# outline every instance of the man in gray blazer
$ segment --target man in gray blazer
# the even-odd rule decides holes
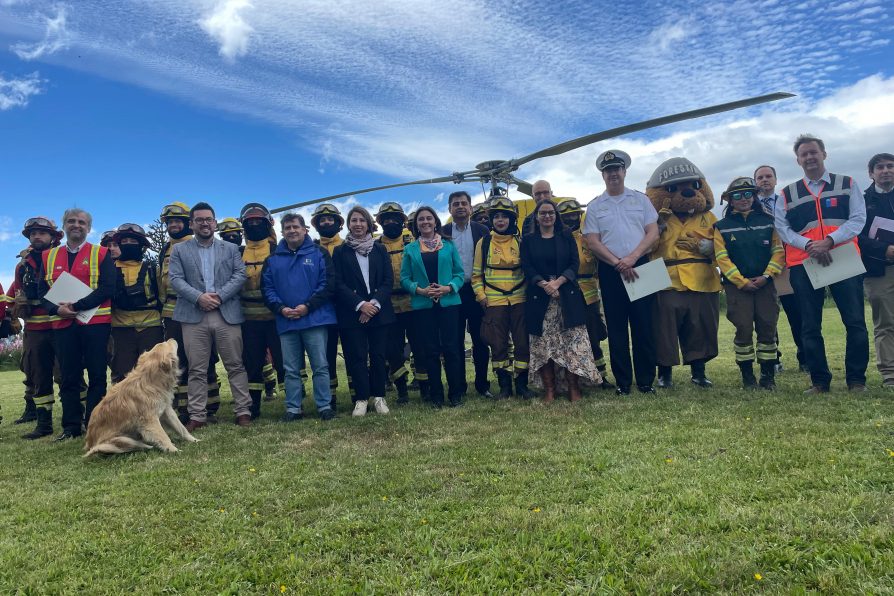
[[[190,210],[190,219],[195,238],[175,245],[170,262],[170,284],[178,296],[172,319],[181,323],[185,350],[189,364],[188,383],[188,409],[190,420],[186,426],[190,432],[206,424],[207,370],[211,351],[215,344],[226,369],[233,399],[237,425],[245,427],[251,424],[247,373],[242,362],[242,345],[241,324],[244,320],[239,295],[246,278],[246,270],[237,246],[213,237],[217,226],[213,207],[201,201]]]

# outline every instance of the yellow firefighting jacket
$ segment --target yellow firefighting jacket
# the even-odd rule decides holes
[[[125,261],[117,260],[116,264],[118,275],[116,283],[116,290],[112,302],[112,314],[111,323],[112,327],[122,327],[135,328],[139,331],[161,325],[161,316],[159,310],[159,290],[154,275],[150,275],[150,265],[141,261]]]
[[[588,306],[600,301],[598,278],[596,273],[597,263],[597,259],[587,246],[580,229],[573,232],[573,236],[578,246],[579,260],[580,265],[577,274],[577,281]]]
[[[340,236],[336,235],[331,238],[327,238],[321,236],[319,240],[319,245],[324,248],[329,252],[330,257],[333,255],[335,248],[342,244],[343,244],[344,240]]]
[[[274,314],[265,306],[261,286],[261,275],[264,262],[275,251],[276,245],[270,238],[257,241],[247,240],[242,255],[242,259],[245,265],[247,278],[241,291],[240,297],[245,319],[259,321],[274,320]]]
[[[173,314],[177,299],[177,295],[173,288],[170,286],[169,273],[170,260],[174,245],[190,240],[194,236],[188,235],[178,239],[171,239],[165,246],[160,257],[159,273],[157,277],[159,289],[159,296],[162,303],[162,311],[161,316],[164,318],[173,318]]]
[[[661,233],[658,246],[652,255],[653,260],[663,256],[672,284],[672,288],[677,291],[720,292],[720,280],[713,254],[708,258],[697,249],[679,248],[676,244],[679,239],[694,240],[696,244],[701,240],[707,240],[713,248],[714,238],[714,223],[718,220],[712,212],[690,215],[684,222],[674,214],[669,217],[666,223],[666,229]]]
[[[521,267],[520,242],[516,236],[504,235],[492,232],[487,236],[481,238],[476,245],[473,262],[472,287],[479,302],[486,297],[489,306],[501,306],[525,303],[525,282],[524,273]]]
[[[414,239],[408,230],[404,230],[404,233],[396,239],[390,239],[386,236],[382,235],[378,239],[386,249],[389,255],[393,271],[394,281],[391,296],[392,306],[396,314],[398,314],[411,311],[410,296],[408,292],[402,288],[400,281],[400,276],[404,250],[405,246],[411,243]]]

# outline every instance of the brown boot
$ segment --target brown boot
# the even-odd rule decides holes
[[[580,401],[582,398],[579,382],[579,377],[572,373],[568,372],[567,377],[569,392],[569,396],[572,403]]]
[[[553,362],[551,360],[540,369],[540,373],[544,388],[544,394],[543,403],[552,403],[555,399],[555,371]]]

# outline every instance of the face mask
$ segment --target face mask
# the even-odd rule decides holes
[[[126,261],[138,261],[142,260],[142,247],[137,244],[125,244],[120,246],[120,255],[119,260]]]
[[[577,230],[580,225],[580,218],[576,216],[570,216],[564,217],[562,219],[563,224],[568,227],[572,230]]]
[[[269,237],[269,229],[267,223],[260,225],[249,225],[244,227],[244,230],[246,238],[251,241],[260,241]]]
[[[401,236],[403,229],[403,224],[391,221],[385,221],[382,225],[384,235],[390,239],[395,239]]]
[[[192,233],[189,225],[184,222],[184,227],[180,232],[174,233],[169,232],[169,236],[173,239],[177,240],[182,238]]]
[[[339,226],[335,224],[328,224],[324,225],[320,225],[316,227],[319,234],[323,237],[327,238],[331,238],[338,234]]]
[[[241,245],[242,241],[242,236],[238,233],[227,233],[220,236],[225,241],[237,245]]]

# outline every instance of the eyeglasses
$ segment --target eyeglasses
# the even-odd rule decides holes
[[[540,211],[538,214],[539,217],[547,217],[552,218],[556,217],[556,212],[554,211]]]
[[[751,199],[755,196],[753,191],[745,191],[743,192],[735,192],[730,194],[730,198],[733,200],[747,199]]]
[[[215,218],[213,217],[208,217],[204,218],[194,218],[193,221],[197,224],[202,225],[207,224],[211,224],[215,222]]]
[[[548,196],[552,194],[552,190],[546,190],[542,191],[538,191],[533,193],[533,196],[537,197],[538,196],[544,195]]]

